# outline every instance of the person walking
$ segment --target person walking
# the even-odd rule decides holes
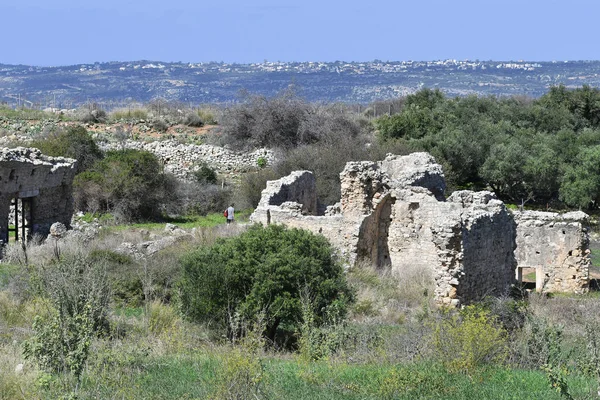
[[[234,212],[235,212],[234,208],[234,204],[232,203],[227,209],[227,224],[229,224],[233,222],[234,220]]]

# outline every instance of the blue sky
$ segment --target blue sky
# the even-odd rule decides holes
[[[196,62],[219,61],[244,63],[268,61],[336,61],[471,59],[490,60],[530,60],[535,61],[600,59],[597,30],[600,0],[503,0],[382,0],[378,1],[334,0],[223,0],[219,1],[163,0],[0,0],[0,24],[3,34],[0,49],[0,63],[50,66],[112,61],[146,60]]]

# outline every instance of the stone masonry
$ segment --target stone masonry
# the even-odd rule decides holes
[[[76,160],[66,158],[44,156],[38,149],[18,147],[13,149],[0,148],[0,240],[5,243],[9,240],[9,224],[14,225],[16,221],[9,221],[9,215],[11,208],[20,207],[18,211],[11,214],[20,216],[18,223],[27,228],[26,236],[37,234],[47,236],[53,223],[60,222],[69,227],[73,212],[72,182],[76,171]]]
[[[517,224],[517,245],[516,256],[518,264],[517,279],[521,279],[524,267],[535,270],[536,280],[536,289],[548,292],[569,292],[582,293],[587,291],[589,287],[589,266],[590,268],[588,229],[588,215],[582,212],[571,212],[563,214],[544,212],[525,211],[515,213],[514,218]]]
[[[544,266],[544,273],[549,274],[542,291],[577,291],[575,287],[587,287],[587,258],[583,212],[546,221],[547,213],[537,216],[514,216],[492,192],[455,191],[446,201],[444,197],[445,183],[441,166],[427,153],[415,153],[407,156],[390,155],[382,162],[349,162],[341,174],[341,203],[326,208],[319,216],[315,207],[317,203],[314,177],[307,171],[296,172],[278,181],[269,182],[251,219],[260,223],[282,223],[292,227],[304,228],[326,236],[350,265],[360,262],[368,262],[379,268],[386,268],[402,278],[410,268],[429,268],[435,280],[435,298],[438,303],[455,306],[482,299],[487,296],[505,294],[517,280],[517,263],[536,263]],[[553,246],[557,249],[542,261],[525,258],[523,254],[546,246]],[[525,237],[530,224],[545,227],[537,233],[541,236],[531,244],[521,238]],[[561,229],[555,220],[561,218],[569,228]],[[565,236],[558,245],[557,231]],[[565,258],[555,257],[564,253]]]

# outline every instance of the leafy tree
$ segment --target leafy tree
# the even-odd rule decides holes
[[[332,248],[324,237],[300,229],[287,229],[283,226],[271,225],[265,228],[256,224],[239,236],[221,240],[211,247],[202,247],[187,254],[181,259],[183,278],[180,285],[182,310],[187,317],[195,321],[209,323],[221,329],[228,329],[231,336],[232,318],[238,317],[250,322],[255,321],[259,314],[264,316],[266,338],[279,342],[295,333],[302,322],[302,295],[308,295],[314,307],[315,319],[318,324],[324,322],[328,315],[335,314],[336,318],[345,316],[347,302],[352,301],[353,295],[346,282],[341,265],[334,257]]]
[[[76,190],[75,197],[78,208],[85,211],[102,211],[115,213],[117,217],[125,221],[152,219],[161,215],[163,205],[168,202],[176,191],[173,178],[163,173],[161,165],[154,154],[144,151],[128,149],[108,152],[105,158],[96,162],[90,170],[76,176],[74,184]]]
[[[514,201],[518,201],[524,197],[528,199],[524,179],[524,167],[527,157],[527,153],[524,147],[517,142],[512,141],[505,144],[501,143],[493,146],[488,157],[481,168],[481,175],[489,184],[497,194],[502,194]]]
[[[47,137],[34,141],[30,146],[40,149],[42,153],[47,155],[74,158],[78,160],[78,173],[87,170],[98,160],[102,158],[103,154],[92,137],[91,137],[83,126],[75,126],[65,129],[50,133]]]
[[[570,206],[574,206],[582,208],[597,207],[600,199],[600,145],[583,149],[576,159],[574,164],[567,167],[560,188],[560,199]]]

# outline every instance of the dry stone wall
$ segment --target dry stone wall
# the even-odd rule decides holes
[[[130,140],[118,142],[105,142],[98,144],[102,150],[135,149],[148,151],[156,155],[164,165],[166,171],[182,179],[189,179],[195,165],[204,162],[221,174],[236,174],[258,168],[257,162],[259,158],[264,158],[268,164],[272,164],[275,159],[274,153],[267,149],[259,149],[247,153],[234,151],[221,147],[204,144],[199,145],[193,144],[184,144],[174,140],[170,140],[146,142]]]
[[[388,269],[401,278],[417,268],[428,269],[435,281],[435,299],[440,304],[456,306],[482,299],[487,296],[505,294],[516,281],[517,262],[530,262],[522,254],[538,246],[552,245],[558,248],[553,254],[566,256],[545,269],[549,277],[545,282],[560,282],[545,285],[544,290],[550,291],[563,290],[574,291],[575,286],[563,284],[569,276],[581,283],[587,282],[586,230],[574,222],[575,216],[562,217],[568,229],[542,218],[542,222],[531,216],[532,225],[547,227],[537,232],[543,237],[531,245],[521,238],[530,237],[528,217],[515,218],[492,192],[457,191],[446,200],[443,195],[445,184],[442,167],[427,153],[415,153],[408,156],[389,155],[383,162],[349,162],[341,174],[341,203],[330,207],[316,216],[313,212],[316,203],[314,178],[310,172],[302,171],[269,183],[257,208],[251,217],[252,221],[266,224],[281,223],[293,227],[308,229],[326,236],[350,265],[360,262],[368,262],[382,269]],[[570,239],[560,242],[554,233],[564,231]]]

